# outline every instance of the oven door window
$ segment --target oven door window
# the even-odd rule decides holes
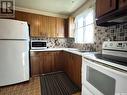
[[[88,66],[87,65],[86,79],[89,83],[102,93],[105,95],[114,95],[115,93],[115,79],[114,79],[111,77],[107,75],[106,75],[103,73],[92,68]]]

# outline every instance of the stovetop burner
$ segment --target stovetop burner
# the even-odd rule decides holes
[[[105,54],[95,54],[95,57],[99,59],[100,59],[111,62],[121,65],[127,66],[127,58],[123,57],[114,56]]]

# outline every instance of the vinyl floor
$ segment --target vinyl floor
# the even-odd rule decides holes
[[[0,87],[0,95],[41,95],[41,89],[40,80],[40,76],[36,76],[31,78],[30,77],[30,81],[18,84],[4,87]],[[77,94],[72,94],[75,95],[80,95],[80,93],[75,93]]]

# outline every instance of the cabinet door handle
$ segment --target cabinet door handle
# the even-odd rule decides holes
[[[110,7],[112,7],[112,0],[110,0]]]

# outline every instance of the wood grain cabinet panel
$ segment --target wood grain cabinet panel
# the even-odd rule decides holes
[[[59,35],[59,37],[64,37],[65,35],[65,30],[64,32],[65,27],[63,27],[64,25],[64,19],[60,18],[56,18],[56,36]]]
[[[119,8],[127,8],[127,0],[119,0]]]
[[[64,20],[64,18],[54,17],[46,16],[35,14],[29,13],[18,11],[16,11],[15,16],[15,18],[16,20],[27,21],[30,26],[30,36],[34,36],[49,37],[64,37],[65,34],[64,31],[65,33],[64,28],[65,28],[64,23],[65,18]]]
[[[104,15],[105,14],[112,11],[116,9],[117,5],[116,7],[116,0],[96,0],[96,18],[97,18]]]
[[[42,51],[44,52],[31,52],[31,56],[30,54],[31,58],[31,74],[32,76],[42,74],[54,72],[59,71],[63,71],[63,65],[62,56],[62,52],[60,51],[54,52],[56,51],[52,52],[46,52]]]
[[[40,73],[40,59],[39,52],[30,52],[30,64],[31,76],[39,75]]]
[[[96,24],[100,26],[110,26],[126,22],[126,21],[125,17],[126,19],[127,9],[127,0],[96,0]]]
[[[49,73],[53,72],[54,70],[54,63],[55,65],[54,60],[54,52],[42,52],[40,56],[42,60],[40,60],[40,64],[41,62],[40,67],[40,74]]]
[[[68,37],[70,37],[74,38],[74,22],[75,18],[71,16],[70,17],[69,16],[67,20],[68,24],[67,22],[68,26]]]
[[[64,63],[64,70],[73,82],[79,86],[81,89],[81,71],[82,57],[81,56],[66,52],[64,52],[64,58],[65,62]]]
[[[54,68],[55,73],[57,71],[63,71],[63,68],[64,64],[63,66],[64,62],[63,55],[63,51],[56,51],[58,52],[54,52],[54,64],[55,62],[54,66],[55,70]]]
[[[39,57],[32,57],[31,62],[32,62],[31,65],[31,73],[32,77],[34,75],[39,75],[40,74],[39,67],[40,69],[40,64],[39,59],[40,61]]]

